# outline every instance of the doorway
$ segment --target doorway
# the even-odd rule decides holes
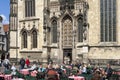
[[[65,64],[70,64],[72,61],[72,49],[63,49],[63,60]]]

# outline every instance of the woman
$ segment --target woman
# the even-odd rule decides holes
[[[30,62],[28,58],[27,58],[25,62],[25,63],[27,67],[28,68],[29,68]]]

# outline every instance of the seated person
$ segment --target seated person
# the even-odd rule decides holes
[[[45,72],[46,69],[42,66],[42,65],[41,63],[38,69],[38,72]]]
[[[82,73],[87,73],[87,68],[85,64],[84,65],[82,69]]]
[[[38,69],[37,77],[38,79],[42,79],[45,78],[45,74],[46,68],[43,67],[41,63]]]
[[[37,70],[37,68],[36,63],[32,63],[34,64],[30,67],[32,68],[29,68],[29,72],[36,70]]]
[[[52,67],[52,64],[50,64],[49,63],[48,68],[46,71],[46,77],[47,79],[45,80],[50,80],[50,79],[54,80],[58,80],[59,78],[58,79],[58,74],[56,70]]]
[[[101,80],[102,79],[101,74],[99,70],[96,70],[93,75],[92,79],[90,80]]]

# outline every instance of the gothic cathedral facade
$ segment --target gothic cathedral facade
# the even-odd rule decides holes
[[[64,62],[66,61],[71,62],[75,60],[80,60],[84,62],[86,62],[90,60],[105,60],[116,59],[120,59],[120,27],[120,0],[10,0],[10,58],[18,58],[18,59],[22,57],[24,58],[29,57],[31,61],[36,60],[38,60],[42,62],[46,62],[48,58],[50,58],[54,61],[59,63]]]

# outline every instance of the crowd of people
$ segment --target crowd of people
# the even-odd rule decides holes
[[[70,76],[83,76],[86,74],[91,75],[93,76],[89,79],[92,80],[110,80],[110,78],[113,72],[113,70],[110,65],[111,64],[106,64],[108,65],[104,68],[99,66],[91,66],[90,64],[77,62],[75,61],[70,64],[59,64],[51,63],[51,62],[47,64],[41,64],[43,63],[38,64],[37,62],[33,62],[31,65],[29,58],[26,59],[22,58],[21,58],[19,62],[19,70],[25,69],[29,69],[29,72],[36,71],[37,71],[37,75],[36,78],[44,78],[46,80],[62,80],[63,76],[64,78],[68,78]],[[16,69],[15,63],[14,63],[11,65],[10,61],[7,59],[5,59],[2,63],[5,68],[5,72],[6,70],[10,70],[12,71],[11,74],[14,75],[16,74],[17,67]]]

